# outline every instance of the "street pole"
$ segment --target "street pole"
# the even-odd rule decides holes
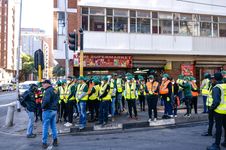
[[[42,71],[40,63],[38,66],[38,81],[41,82],[42,76]]]
[[[83,76],[83,69],[84,59],[83,46],[83,37],[84,37],[83,33],[83,29],[81,27],[79,31],[80,33],[80,76]]]
[[[18,40],[17,55],[17,63],[16,78],[16,82],[17,84],[16,89],[18,97],[17,98],[17,102],[16,100],[17,104],[17,111],[20,112],[20,102],[18,101],[19,99],[19,76],[20,60],[20,52],[21,36],[21,28],[22,12],[22,0],[20,0],[20,10],[19,25]]]
[[[69,59],[68,44],[68,17],[67,10],[68,2],[69,1],[65,0],[65,77],[68,77],[69,75]]]

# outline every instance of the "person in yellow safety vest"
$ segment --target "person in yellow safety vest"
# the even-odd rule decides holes
[[[172,94],[172,84],[169,79],[169,75],[167,74],[163,74],[162,79],[161,86],[160,84],[159,92],[161,96],[164,101],[164,115],[161,117],[164,119],[168,119],[172,117],[173,117],[172,110],[171,98]]]
[[[116,109],[115,110],[116,114],[120,114],[123,110],[123,102],[122,98],[123,88],[123,83],[124,85],[122,78],[121,74],[120,76],[119,74],[116,80],[116,91],[117,89],[116,94],[116,103],[115,101],[116,105]]]
[[[155,79],[153,75],[149,75],[145,90],[147,94],[148,111],[148,113],[149,117],[148,122],[151,122],[152,118],[152,109],[154,112],[154,121],[157,121],[157,107],[159,88],[159,84]]]
[[[203,113],[207,113],[208,110],[207,109],[206,103],[208,95],[209,95],[208,91],[210,83],[210,77],[211,77],[209,73],[205,73],[204,75],[204,79],[203,79],[200,87],[202,96],[203,98],[203,110],[204,108]]]
[[[139,81],[138,79],[138,86],[137,84],[138,88],[138,97],[140,104],[140,111],[145,111],[145,95],[146,95],[145,91],[145,87],[146,85],[145,84],[144,77],[140,75],[141,76],[138,76]]]
[[[224,129],[224,141],[225,142],[221,143],[221,146],[226,148],[226,84],[222,82],[223,78],[222,73],[218,72],[214,74],[214,78],[217,82],[215,86],[214,86],[212,90],[212,94],[213,102],[210,108],[211,111],[214,111],[214,115],[216,124],[216,131],[215,142],[209,147],[207,147],[207,150],[220,150],[220,145],[222,133],[222,125]]]
[[[108,122],[108,118],[109,108],[111,100],[111,96],[109,80],[107,76],[104,76],[102,79],[100,88],[99,93],[100,106],[99,109],[99,121],[97,125],[101,125],[103,126],[107,124]]]
[[[69,76],[67,80],[69,81],[68,85],[67,86],[67,108],[66,106],[68,113],[68,122],[64,124],[67,128],[68,127],[72,126],[73,120],[74,106],[76,106],[76,100],[75,96],[76,92],[76,87],[75,82],[76,84],[76,79],[74,77],[70,76]]]
[[[132,76],[128,76],[127,79],[126,83],[125,84],[125,88],[124,95],[128,105],[129,114],[129,118],[132,118],[132,109],[133,109],[135,117],[135,119],[138,119],[137,116],[136,102],[136,98],[138,95],[136,83],[133,81],[133,77]]]
[[[86,106],[88,99],[88,86],[85,81],[87,80],[82,76],[81,75],[78,79],[79,83],[77,87],[76,95],[76,99],[78,102],[78,107],[80,116],[79,123],[79,130],[81,130],[85,129],[86,125],[86,121],[87,117],[86,112]]]
[[[184,77],[181,73],[178,77],[177,82],[176,80],[177,85],[182,85],[184,81],[184,79],[183,81]],[[183,88],[179,86],[178,95],[179,99],[181,100],[183,97]]]
[[[117,74],[115,73],[113,73],[113,76],[110,81],[110,88],[111,100],[110,107],[109,111],[110,113],[109,117],[110,116],[113,122],[115,119],[114,117],[115,115],[116,98],[116,90],[117,86],[116,82],[117,78]]]
[[[61,107],[60,112],[60,116],[59,120],[61,123],[62,116],[64,119],[65,124],[67,121],[67,114],[68,116],[67,111],[67,107],[66,109],[67,101],[67,87],[66,82],[68,81],[64,80],[63,79],[62,84],[59,88],[60,96],[60,109]]]
[[[190,77],[190,82],[192,87],[191,91],[192,89],[191,94],[192,92],[191,106],[191,111],[194,106],[195,115],[196,113],[197,115],[197,105],[199,92],[198,94],[198,88],[196,83],[196,79],[194,77]]]
[[[99,81],[97,78],[93,78],[95,79],[92,79],[92,84],[93,82],[92,86],[93,85],[89,94],[89,102],[90,110],[91,118],[90,122],[93,122],[98,120],[99,112],[99,103],[100,103],[98,99],[99,91],[100,90]],[[94,118],[94,114],[95,112],[95,116]]]
[[[214,77],[211,77],[211,80],[210,85],[208,90],[209,95],[208,95],[206,104],[208,109],[208,119],[209,125],[208,123],[208,128],[207,132],[205,132],[201,135],[204,136],[212,136],[212,131],[214,123],[214,111],[212,110],[210,110],[210,108],[213,102],[212,94],[212,90],[213,88],[216,84],[216,79],[215,81]]]
[[[56,87],[55,85],[54,89],[57,94],[58,99],[59,97],[57,108],[58,106],[57,113],[57,124],[59,122],[61,117],[60,118],[61,114],[61,105],[60,94],[60,90],[61,84],[62,86],[61,80],[58,80],[56,83]]]

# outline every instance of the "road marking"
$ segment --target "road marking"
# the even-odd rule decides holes
[[[167,125],[171,125],[175,124],[175,119],[165,119],[163,120],[151,121],[149,124],[149,126],[160,126]]]

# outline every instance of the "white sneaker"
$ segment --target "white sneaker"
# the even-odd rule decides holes
[[[176,118],[177,118],[177,115],[173,116]]]
[[[150,119],[148,119],[149,124],[152,120]]]
[[[68,122],[67,122],[63,125],[66,126],[70,123]]]
[[[113,116],[110,114],[109,113],[108,118],[111,118]]]
[[[154,118],[155,123],[157,120],[157,118]]]
[[[168,115],[172,118],[174,116],[172,115]]]

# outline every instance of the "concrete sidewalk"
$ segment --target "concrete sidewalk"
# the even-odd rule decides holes
[[[72,127],[70,128],[63,126],[64,122],[60,123],[57,124],[58,133],[61,134],[67,134],[71,133],[76,134],[85,134],[85,133],[89,134],[94,131],[96,132],[98,131],[102,132],[109,131],[113,132],[115,131],[128,129],[135,128],[139,128],[150,127],[148,128],[164,127],[181,124],[195,122],[206,121],[208,120],[207,115],[208,114],[202,114],[202,108],[200,104],[198,111],[198,114],[194,114],[193,109],[192,112],[192,116],[188,118],[183,116],[186,112],[186,110],[182,108],[186,107],[185,106],[181,106],[178,111],[178,116],[177,118],[167,119],[161,119],[164,109],[163,111],[163,106],[159,106],[158,109],[158,119],[155,123],[153,120],[150,124],[148,121],[148,112],[147,107],[145,112],[141,111],[140,112],[138,108],[138,119],[129,119],[128,116],[127,112],[123,112],[120,116],[116,116],[114,121],[112,122],[110,117],[109,120],[110,120],[108,124],[104,126],[99,126],[94,124],[98,122],[90,123],[87,120],[87,126],[85,130],[81,131],[80,132],[76,126],[79,122],[78,118],[74,119],[74,123]],[[10,127],[4,127],[5,120],[5,116],[1,116],[0,119],[0,132],[6,133],[7,134],[22,135],[26,136],[26,129],[28,121],[28,117],[25,110],[23,108],[21,112],[16,112],[15,110],[14,119],[14,126]],[[41,134],[42,134],[42,125],[41,121],[39,121],[35,123],[34,128],[34,133]],[[89,115],[88,118],[90,117]]]

